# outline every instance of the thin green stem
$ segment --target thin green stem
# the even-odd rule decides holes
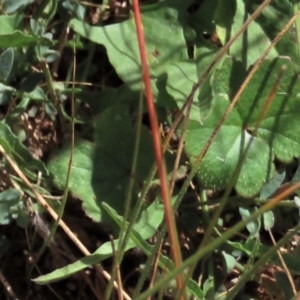
[[[130,208],[131,206],[131,202],[132,196],[135,180],[133,176],[130,176],[129,185],[127,196],[125,202],[125,207],[123,219],[123,226],[121,226],[117,254],[115,258],[113,270],[111,275],[111,279],[106,290],[105,295],[105,299],[109,299],[112,291],[117,269],[121,262],[125,249],[127,243],[130,237],[130,233],[136,221],[138,215],[140,211],[140,205],[137,205],[137,209],[134,213],[132,218],[130,218],[129,226],[126,226]],[[139,103],[137,124],[136,133],[136,138],[134,147],[132,167],[131,168],[131,172],[134,174],[136,170],[140,143],[142,123],[143,99],[143,93],[141,92]]]
[[[84,61],[84,68],[82,72],[78,81],[81,81],[86,82],[87,80],[89,70],[90,71],[92,60],[94,56],[96,48],[96,44],[94,43],[89,43],[88,48],[88,54],[85,60]]]

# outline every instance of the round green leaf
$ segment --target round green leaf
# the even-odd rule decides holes
[[[135,183],[133,190],[131,201],[131,206],[134,206],[139,191],[143,182],[146,178],[154,162],[154,157],[152,141],[149,131],[143,126],[140,135],[140,142],[136,170],[132,174],[132,167],[134,151],[134,147],[136,138],[136,128],[132,125],[132,121],[130,117],[128,106],[122,105],[118,105],[107,109],[99,115],[95,123],[95,146],[94,167],[92,181],[93,186],[97,199],[97,203],[105,202],[122,215],[124,211],[124,204],[127,196],[130,177],[134,179]]]
[[[244,152],[247,148],[247,153],[244,159],[235,187],[238,193],[247,197],[251,197],[260,191],[264,183],[269,181],[273,177],[274,169],[273,160],[275,156],[282,161],[287,162],[300,155],[300,136],[297,129],[300,125],[298,114],[300,106],[300,88],[298,75],[293,72],[293,67],[287,58],[278,58],[274,60],[266,60],[262,63],[261,67],[247,87],[245,91],[216,136],[199,168],[199,177],[205,188],[222,189],[226,188],[233,175]],[[230,102],[246,75],[245,71],[240,63],[227,58],[220,69],[216,71],[212,84],[214,96],[211,112],[202,124],[194,121],[190,122],[186,137],[186,150],[191,156],[191,163],[197,157],[213,132],[217,124],[222,117]],[[287,70],[270,108],[254,134],[257,126],[257,121],[271,90],[283,65],[287,65]]]
[[[77,139],[74,149],[74,153],[72,167],[69,182],[69,188],[70,192],[83,201],[83,207],[88,216],[92,218],[95,221],[101,221],[101,211],[95,200],[95,195],[91,183],[93,168],[94,145],[90,142],[81,139]],[[56,153],[56,156],[52,158],[48,165],[48,169],[53,179],[54,184],[60,189],[64,190],[67,177],[67,173],[70,156],[70,142],[68,142],[60,151]]]

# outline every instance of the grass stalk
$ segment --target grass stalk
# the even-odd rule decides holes
[[[172,246],[172,256],[176,267],[180,266],[182,262],[181,253],[179,245],[177,232],[173,210],[171,205],[168,185],[166,168],[162,152],[158,123],[154,105],[154,101],[151,86],[149,70],[147,61],[146,48],[142,27],[142,23],[138,0],[134,0],[132,1],[137,34],[142,66],[143,80],[146,92],[147,104],[150,122],[150,126],[152,131],[153,143],[160,182],[162,197],[165,209],[165,217],[168,229],[170,241]],[[177,284],[180,291],[182,288],[182,280],[179,273],[177,276]]]

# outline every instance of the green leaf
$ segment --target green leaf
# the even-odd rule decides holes
[[[167,71],[168,76],[167,81],[166,89],[169,94],[174,98],[177,103],[179,108],[181,108],[185,102],[189,95],[192,89],[194,84],[198,81],[198,79],[203,73],[207,68],[214,57],[211,50],[207,49],[202,51],[204,58],[200,60],[192,60],[176,62],[173,63],[168,66]],[[213,96],[212,93],[211,82],[212,76],[209,76],[202,85],[196,92],[193,100],[191,113],[189,118],[192,120],[196,120],[202,122],[210,113]]]
[[[33,158],[28,150],[11,131],[11,130],[5,123],[0,123],[0,143],[5,150],[7,154],[9,154],[14,161],[19,165],[28,176],[35,178],[35,177],[31,172],[31,170],[34,170],[40,171],[45,175],[49,174],[43,162],[37,159]]]
[[[247,69],[262,55],[265,50],[271,43],[271,41],[260,24],[254,21],[250,23],[247,29],[235,42],[230,49],[230,55],[242,62],[246,69]],[[233,37],[240,29],[245,21],[249,18],[250,14],[247,10],[248,5],[242,0],[232,0],[228,1],[219,1],[218,8],[215,17],[217,33],[224,45],[228,36]],[[271,51],[268,55],[269,58],[274,58],[278,56],[277,52],[273,47]]]
[[[49,49],[50,50],[43,52],[45,53],[42,53],[44,58],[47,63],[51,63],[55,61],[60,57],[60,53],[57,51]]]
[[[226,267],[226,271],[228,275],[234,268],[236,263],[236,262],[235,258],[232,255],[228,254],[224,251],[222,251],[222,253],[225,263]]]
[[[89,256],[87,256],[77,261],[62,268],[57,269],[49,274],[43,275],[31,280],[40,285],[58,281],[68,277],[73,274],[82,270],[88,267],[89,266],[99,263],[104,259],[107,257],[104,255],[100,255],[95,252],[95,253]],[[110,242],[110,246],[111,248],[111,244]]]
[[[214,16],[212,19],[214,19],[215,23],[215,30],[223,46],[227,42],[230,36],[230,30],[236,10],[236,1],[231,1],[230,5],[226,5],[226,3],[222,1],[218,1],[218,3],[215,9]]]
[[[216,137],[214,141],[200,166],[198,173],[200,179],[205,188],[221,189],[226,187],[233,173],[239,162],[240,153],[250,145],[248,152],[242,166],[238,180],[235,186],[238,193],[246,197],[249,197],[259,192],[263,185],[263,181],[270,177],[268,168],[270,160],[274,157],[269,157],[270,153],[267,144],[263,141],[258,139],[254,139],[246,132],[242,132],[241,129],[234,120],[235,117],[233,113],[225,123]],[[211,119],[220,120],[221,115],[215,109],[216,115],[209,115],[210,120],[208,120],[202,126],[197,122],[190,122],[186,137],[186,147],[189,154],[196,156],[201,150],[211,134],[215,125],[211,125]],[[227,103],[221,98],[218,104],[220,109],[225,108]],[[260,151],[260,157],[257,156],[257,151]],[[195,158],[191,157],[192,164]]]
[[[5,0],[5,4],[4,2],[6,13],[9,14],[10,14],[16,11],[21,7],[31,3],[34,1],[32,0]]]
[[[146,210],[143,211],[139,220],[133,227],[136,232],[143,241],[148,239],[152,237],[156,233],[158,228],[161,224],[163,220],[164,214],[164,209],[162,205],[159,200],[155,200]],[[124,218],[116,213],[117,212],[108,205],[106,203],[102,203],[102,205],[112,218],[118,225],[120,227],[122,227],[124,222]]]
[[[211,276],[209,276],[204,283],[203,287],[203,291],[206,298],[207,297],[209,300],[211,297],[212,291],[214,291],[215,281],[214,283],[214,278]]]
[[[231,47],[230,54],[236,58],[243,62],[244,66],[247,68],[255,61],[270,44],[279,32],[288,22],[294,13],[290,1],[286,0],[273,0],[250,25],[233,46]],[[254,0],[246,2],[241,0],[230,0],[229,2],[219,1],[215,14],[214,22],[216,25],[216,31],[223,44],[228,36],[233,36],[245,21],[257,8],[261,4],[261,0]],[[281,39],[271,52],[273,59],[277,54],[291,57],[299,68],[299,58],[297,52],[297,46],[294,28],[291,28]]]
[[[136,128],[132,125],[132,121],[129,114],[129,108],[125,105],[114,106],[103,111],[95,120],[95,145],[86,141],[78,140],[75,146],[73,164],[70,178],[69,187],[70,191],[83,201],[83,207],[88,215],[95,221],[111,221],[110,217],[106,220],[108,214],[103,214],[100,203],[104,201],[121,214],[124,210],[124,203],[127,196],[127,191],[129,182],[131,175],[135,179],[135,183],[130,206],[134,206],[138,194],[141,189],[141,185],[148,175],[154,161],[154,155],[151,137],[148,129],[143,126],[141,132],[140,147],[137,162],[136,172],[132,175],[131,171],[136,134]],[[70,145],[65,145],[48,164],[48,168],[54,179],[54,183],[58,188],[63,189],[65,183],[70,154]]]
[[[58,113],[56,108],[54,104],[53,103],[48,101],[48,102],[45,103],[45,109],[46,113],[50,116],[54,116],[58,114],[56,113]]]
[[[39,36],[39,37],[44,35],[44,30],[46,29],[42,26],[41,25],[38,21],[33,18],[31,18],[30,21],[30,28],[32,32],[35,36]]]
[[[281,185],[285,179],[286,175],[286,173],[284,169],[279,169],[275,171],[275,174],[273,178],[268,182],[264,185],[260,193],[260,198],[263,199],[267,199],[271,197],[277,190]],[[275,222],[275,217],[273,211],[269,211],[265,213],[264,212],[263,217],[264,229],[268,231],[269,230],[274,226]]]
[[[217,49],[213,48],[203,41],[197,46],[196,51],[195,60],[188,60],[183,31],[190,29],[188,22],[188,14],[182,12],[183,10],[182,5],[186,9],[189,3],[180,4],[178,0],[177,3],[171,2],[165,4],[173,7],[171,8],[164,7],[162,2],[144,7],[143,16],[143,26],[145,33],[146,44],[148,56],[147,57],[150,67],[153,91],[156,97],[156,101],[161,105],[174,108],[174,98],[180,109],[190,93],[193,86],[198,80],[215,57]],[[135,32],[134,20],[130,19],[120,24],[116,24],[104,27],[91,27],[78,20],[71,20],[71,25],[76,32],[96,43],[103,44],[106,48],[110,61],[123,81],[133,90],[137,90],[141,88],[141,68],[139,54]],[[210,84],[211,78],[207,78],[206,82],[202,86],[196,93],[193,105],[194,107],[191,114],[191,118],[198,119],[204,119],[210,113],[212,98],[212,90]],[[111,36],[118,37],[112,41]],[[159,29],[163,27],[165,28],[163,32]],[[179,10],[175,12],[174,8]],[[180,24],[177,19],[181,20]],[[168,39],[165,38],[167,33]],[[118,63],[122,60],[122,64]]]
[[[286,173],[284,169],[279,169],[275,171],[275,174],[273,178],[268,182],[264,185],[260,193],[260,198],[263,199],[267,199],[271,197],[277,190],[281,185],[285,179],[286,175]]]
[[[300,155],[300,137],[295,129],[300,127],[300,121],[297,116],[297,112],[300,106],[298,75],[293,72],[293,67],[287,58],[279,58],[274,60],[265,60],[252,80],[247,86],[239,101],[219,131],[200,166],[198,174],[201,181],[205,188],[221,189],[226,188],[233,174],[244,151],[248,146],[248,152],[242,164],[239,176],[235,185],[236,191],[247,198],[256,194],[262,189],[264,182],[268,182],[273,175],[274,169],[273,159],[275,155],[281,161],[288,162]],[[186,150],[191,156],[191,162],[200,153],[228,106],[235,93],[246,76],[242,64],[228,57],[224,62],[221,69],[217,70],[212,83],[214,98],[211,112],[207,118],[200,124],[192,120],[189,125],[186,137]],[[257,125],[257,119],[283,65],[287,65],[287,70],[272,104],[265,117],[260,124],[255,135],[253,134]]]
[[[17,217],[19,210],[19,204],[21,200],[21,196],[22,196],[20,191],[16,189],[10,189],[0,193],[0,224],[3,225],[9,224],[11,221]],[[15,212],[16,216],[14,218],[13,215]]]
[[[75,144],[73,160],[69,183],[69,188],[70,192],[83,201],[83,207],[89,217],[90,217],[95,221],[101,221],[101,211],[95,200],[95,195],[91,183],[93,168],[93,163],[94,147],[93,143],[81,139],[77,139]],[[62,190],[65,188],[68,167],[70,156],[70,142],[67,142],[56,154],[50,161],[47,166],[50,174],[53,178],[53,181],[56,187]]]
[[[273,211],[269,211],[263,214],[264,229],[267,231],[274,227],[275,221],[275,217]]]
[[[270,4],[263,10],[255,21],[255,23],[259,24],[270,41],[274,40],[276,36],[286,25],[294,14],[293,8],[290,0],[272,0]],[[288,56],[292,59],[294,63],[294,67],[299,70],[299,59],[297,42],[295,27],[292,26],[283,36],[279,42],[275,47],[276,51],[281,55]],[[248,13],[252,14],[257,7],[262,4],[260,0],[254,0],[247,2],[246,8]]]
[[[33,100],[38,101],[42,101],[49,102],[49,100],[43,89],[39,86],[37,86],[34,90],[27,94],[26,93],[26,97],[27,97]]]
[[[167,65],[174,61],[182,60],[187,58],[185,42],[182,28],[177,18],[177,14],[174,9],[165,7],[162,1],[160,3],[144,6],[142,13],[143,26],[145,38],[148,63],[150,67],[151,76],[154,81],[165,72]],[[105,46],[111,63],[122,80],[132,88],[130,89],[139,90],[142,86],[141,67],[139,50],[134,19],[131,17],[130,19],[121,23],[111,25],[103,27],[90,26],[82,21],[75,19],[71,20],[70,25],[76,33],[94,42]]]
[[[132,166],[136,136],[136,129],[131,120],[128,106],[124,105],[119,105],[107,109],[96,118],[95,123],[95,133],[94,140],[95,142],[94,167],[92,179],[92,183],[95,193],[97,203],[104,202],[108,204],[120,214],[124,213],[124,205],[127,194],[130,177],[134,179],[134,186],[130,206],[134,207],[139,192],[144,181],[147,177],[150,170],[154,162],[154,157],[152,141],[149,130],[142,126],[140,134],[140,144],[135,173],[132,173]]]
[[[13,65],[14,59],[14,53],[12,48],[9,48],[7,49],[1,53],[0,58],[0,80],[6,81],[11,71]]]
[[[2,48],[15,47],[24,47],[37,44],[39,42],[43,41],[44,39],[33,35],[27,34],[22,33],[24,32],[18,31],[14,31],[13,33],[9,34],[0,34],[0,47]]]
[[[260,218],[256,218],[258,219],[248,222],[246,225],[247,230],[248,230],[252,237],[254,236],[258,236],[259,235],[260,225],[261,225]],[[245,208],[239,207],[239,212],[243,220],[245,220],[256,211],[256,208]]]
[[[14,15],[4,15],[0,16],[0,48],[18,47],[22,47],[36,44],[43,41],[45,39],[32,35],[23,33],[23,14],[16,14]]]
[[[14,15],[1,15],[0,18],[0,34],[1,38],[3,35],[9,35],[13,34],[16,30],[22,30],[22,26],[23,18],[22,14],[16,14]]]

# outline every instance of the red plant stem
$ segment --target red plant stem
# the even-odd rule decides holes
[[[162,150],[159,132],[159,128],[154,105],[154,101],[151,87],[149,71],[145,48],[145,42],[142,28],[142,24],[138,0],[133,0],[133,9],[137,35],[142,66],[143,82],[144,82],[147,99],[147,104],[154,147],[157,167],[161,185],[161,191],[165,212],[165,216],[171,245],[171,249],[175,267],[179,267],[182,262],[181,253],[179,245],[177,232],[171,202],[169,198],[169,194],[166,169],[162,153]],[[181,276],[177,276],[177,281],[178,289],[181,290],[183,289]]]

